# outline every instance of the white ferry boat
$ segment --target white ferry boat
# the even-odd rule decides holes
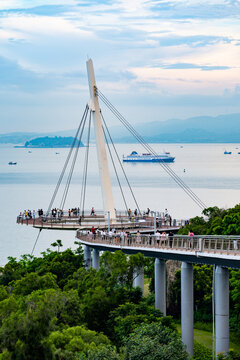
[[[170,155],[171,154],[167,153],[156,155],[149,153],[138,154],[136,151],[131,151],[133,152],[129,155],[125,156],[123,154],[123,162],[169,162],[174,162],[175,158],[175,157],[170,156]]]

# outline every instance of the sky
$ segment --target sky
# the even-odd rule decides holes
[[[15,132],[43,132],[64,130],[76,128],[89,98],[86,65],[87,58],[92,58],[98,87],[102,92],[132,124],[139,122],[162,121],[172,118],[183,119],[194,116],[205,115],[214,116],[240,112],[240,0],[90,0],[0,0],[0,133]]]

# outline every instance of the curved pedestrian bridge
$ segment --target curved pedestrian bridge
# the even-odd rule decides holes
[[[76,236],[80,241],[84,245],[103,251],[109,250],[110,251],[121,250],[128,254],[134,254],[140,252],[147,256],[156,258],[157,257],[166,260],[174,260],[186,262],[213,265],[213,264],[225,267],[240,268],[240,236],[209,236],[205,235],[195,236],[191,239],[187,236],[176,235],[172,236],[161,236],[161,234],[149,235],[129,234],[122,235],[118,234],[111,236],[99,234],[101,233],[92,234],[91,232],[87,233],[86,231],[78,230]]]
[[[83,230],[90,230],[92,226],[99,229],[107,229],[109,226],[109,222],[103,211],[96,211],[94,215],[88,215],[80,216],[79,214],[71,213],[70,216],[66,210],[59,216],[45,215],[45,213],[41,216],[36,216],[38,217],[19,215],[17,218],[17,223],[19,224],[32,226],[36,228],[42,229],[65,230],[78,230],[79,228]],[[185,226],[185,220],[180,220],[174,219],[171,221],[165,219],[163,213],[157,213],[156,221],[153,215],[133,216],[129,217],[126,211],[116,211],[116,219],[111,222],[111,228],[120,229],[124,228],[125,230],[132,231],[138,229],[142,232],[154,232],[154,226],[162,231],[178,231],[180,227]],[[90,210],[86,213],[90,214]]]

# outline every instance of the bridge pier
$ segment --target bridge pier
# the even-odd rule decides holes
[[[165,317],[166,315],[166,268],[165,261],[161,259],[157,258],[155,260],[155,308],[160,310],[163,314]]]
[[[229,273],[228,269],[220,266],[216,266],[215,275],[215,323],[216,345],[216,354],[223,352],[225,353],[229,351]]]
[[[135,270],[133,276],[134,278],[133,283],[133,287],[140,287],[142,291],[142,294],[144,294],[144,266],[142,266],[142,267]]]
[[[84,248],[84,265],[86,269],[89,269],[91,266],[91,248],[89,246],[85,245]]]
[[[92,265],[94,269],[99,270],[99,250],[95,249],[93,249],[92,254],[93,255],[92,258]]]
[[[181,269],[181,320],[182,342],[186,345],[188,353],[193,357],[193,342],[194,338],[193,331],[193,269],[192,264],[186,262],[182,262]]]

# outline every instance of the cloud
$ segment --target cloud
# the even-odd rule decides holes
[[[204,71],[221,70],[226,70],[231,68],[227,66],[217,66],[201,65],[185,63],[174,63],[176,64],[163,65],[160,67],[167,69],[200,69]]]
[[[7,12],[8,16],[12,14],[15,15],[25,15],[30,15],[49,16],[53,16],[60,15],[70,10],[69,9],[69,8],[65,6],[61,5],[41,5],[43,6],[38,6],[26,8],[18,8],[8,9]],[[3,10],[0,10],[0,16],[2,16],[6,15],[6,10],[1,9]]]
[[[205,102],[211,114],[220,112],[216,101],[212,101],[212,110],[206,96],[212,99],[221,99],[225,96],[232,99],[238,95],[238,81],[240,77],[239,62],[240,52],[239,17],[239,1],[209,0],[83,0],[0,0],[0,72],[2,79],[1,91],[4,85],[10,99],[21,104],[21,116],[28,112],[27,100],[34,104],[42,101],[46,106],[45,111],[43,106],[41,112],[46,118],[46,126],[53,115],[52,106],[61,103],[62,114],[59,119],[63,119],[70,113],[72,117],[77,117],[70,108],[70,103],[73,109],[79,108],[79,99],[88,99],[87,77],[85,63],[88,56],[93,58],[98,86],[109,93],[124,108],[124,98],[127,103],[128,110],[133,111],[129,101],[133,101],[137,113],[137,106],[158,108],[159,97],[171,107],[178,106],[182,100],[181,113],[186,112],[187,116],[194,115],[194,106],[197,114]],[[172,110],[161,104],[161,109],[163,116],[171,114]],[[202,99],[200,107],[194,97]],[[64,116],[64,104],[66,100],[66,116]],[[143,120],[143,116],[140,112],[137,117]],[[136,105],[139,96],[140,105]],[[235,107],[232,101],[230,106]]]

